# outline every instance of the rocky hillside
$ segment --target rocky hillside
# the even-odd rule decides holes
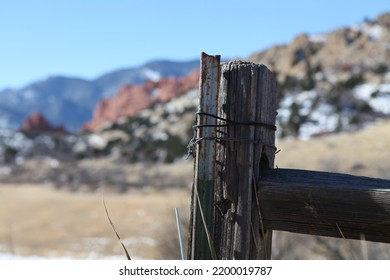
[[[163,78],[156,81],[148,80],[142,85],[131,85],[131,84],[122,86],[117,94],[104,100],[100,101],[94,111],[92,120],[84,126],[85,130],[94,131],[119,119],[138,114],[141,110],[152,107],[154,104],[166,102],[180,95],[198,87],[199,79],[199,71],[195,71],[186,76],[175,78]]]
[[[254,54],[248,58],[251,62],[266,64],[276,74],[278,84],[280,136],[286,136],[290,135],[308,137],[312,135],[350,129],[376,119],[389,116],[390,112],[390,12],[357,25],[342,28],[323,34],[302,34],[296,37],[290,44],[277,46]]]
[[[33,112],[26,118],[21,127],[21,130],[26,132],[29,133],[45,133],[50,132],[65,133],[65,129],[63,126],[59,126],[55,127],[50,124],[42,114],[35,112]]]
[[[0,128],[5,129],[17,129],[28,115],[34,112],[38,112],[44,115],[51,124],[55,125],[63,125],[67,130],[76,131],[92,117],[92,113],[98,102],[102,99],[114,95],[123,84],[142,84],[147,80],[156,81],[165,77],[181,77],[199,68],[199,64],[198,60],[182,62],[162,61],[155,61],[133,68],[117,70],[103,75],[93,80],[88,80],[77,78],[57,76],[38,81],[19,89],[12,89],[0,90]]]
[[[390,13],[379,16],[376,20],[367,21],[350,27],[345,27],[322,34],[300,34],[288,44],[273,47],[250,56],[247,60],[267,65],[274,73],[278,82],[278,137],[285,137],[290,136],[304,138],[341,131],[349,131],[358,129],[373,121],[390,117]],[[127,108],[129,115],[134,116],[138,114],[132,109],[133,105],[138,108],[152,106],[151,92],[147,85],[140,88],[129,87],[123,89],[115,97],[100,103],[100,107],[106,107],[111,116],[105,118],[101,108],[96,108],[93,122],[101,117],[106,120],[106,127],[110,127],[110,121],[120,118],[123,107]],[[140,91],[135,102],[134,93],[136,89]],[[194,102],[192,112],[196,111],[197,104]],[[192,81],[194,86],[198,86],[195,77]],[[165,122],[165,118],[158,121]],[[186,124],[189,128],[191,123]],[[122,98],[122,102],[117,101]],[[133,104],[128,100],[133,100]],[[110,107],[114,103],[118,104]]]

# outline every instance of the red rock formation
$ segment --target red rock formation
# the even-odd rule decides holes
[[[168,78],[162,79],[156,82],[151,82],[154,83],[154,89],[158,89],[159,93],[156,97],[156,102],[165,102],[171,99],[176,97],[181,94],[190,90],[198,87],[199,79],[199,72],[195,71],[186,76],[178,78]]]
[[[110,123],[122,117],[131,116],[136,114],[142,110],[150,107],[154,104],[160,102],[165,102],[187,91],[198,87],[199,79],[199,72],[196,71],[184,77],[176,78],[165,78],[155,82],[153,81],[146,81],[144,85],[126,85],[121,88],[117,94],[101,101],[98,104],[94,111],[92,120],[83,127],[84,130],[95,131],[103,126],[104,123]]]
[[[42,132],[61,132],[61,133],[65,132],[65,128],[62,126],[54,127],[49,124],[42,114],[35,112],[29,115],[25,120],[22,125],[21,130],[28,132],[35,132],[33,133]]]
[[[149,91],[144,85],[126,85],[121,87],[118,94],[106,99],[100,101],[94,111],[92,120],[83,127],[87,130],[93,131],[100,127],[107,122],[112,122],[116,120],[121,117],[133,115],[143,109],[150,107],[152,104]]]

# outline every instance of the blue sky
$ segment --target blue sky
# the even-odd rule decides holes
[[[373,18],[382,13],[390,11],[390,0],[275,0],[269,1],[257,0],[195,0],[191,1],[179,0],[0,0],[0,90],[6,87],[18,88],[34,81],[44,79],[49,76],[62,75],[91,79],[107,72],[121,68],[137,66],[155,59],[187,60],[199,57],[202,51],[212,54],[221,54],[223,59],[240,57],[245,58],[251,54],[276,44],[287,43],[299,33],[322,33],[344,26],[362,22],[366,18]]]

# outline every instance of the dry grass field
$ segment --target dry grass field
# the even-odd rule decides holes
[[[134,259],[176,259],[180,257],[175,221],[174,208],[178,207],[183,220],[183,229],[186,230],[190,201],[189,183],[192,177],[192,160],[171,165],[150,166],[136,165],[126,167],[126,173],[138,186],[124,193],[113,192],[100,187],[94,192],[87,192],[80,188],[77,192],[72,192],[65,188],[59,190],[50,185],[24,184],[0,184],[0,255],[6,253],[17,257],[34,256],[47,258],[97,259],[116,258],[125,259],[121,248],[106,218],[102,200],[104,196],[110,215],[124,243]],[[303,141],[293,139],[278,141],[277,145],[281,152],[276,155],[276,165],[282,168],[295,168],[341,172],[374,177],[390,178],[390,122],[382,122],[355,133],[330,135]],[[273,259],[390,259],[390,246],[385,244],[327,238],[312,237],[286,233],[274,232]],[[103,168],[107,161],[81,161],[80,166]],[[169,181],[174,187],[169,188]]]
[[[334,172],[345,173],[363,176],[386,178],[390,179],[390,122],[386,121],[373,125],[354,133],[343,133],[330,135],[311,139],[306,141],[288,140],[283,140],[276,143],[277,147],[281,150],[276,156],[276,165],[281,168],[293,168]]]
[[[41,256],[50,258],[99,259],[111,257],[125,259],[124,255],[106,217],[102,199],[103,193],[85,193],[81,194],[55,190],[52,188],[32,185],[11,186],[7,185],[0,188],[0,241],[2,251],[14,254],[18,256]],[[188,208],[190,196],[189,191],[184,189],[167,189],[159,191],[152,189],[130,191],[125,194],[103,194],[111,218],[123,242],[134,259],[140,258],[157,259],[168,257],[161,254],[158,248],[170,242],[176,242],[178,235],[172,236],[176,229],[174,208],[178,207],[184,217],[188,216]],[[179,256],[179,250],[171,253],[171,257]]]

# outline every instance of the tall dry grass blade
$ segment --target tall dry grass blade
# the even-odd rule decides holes
[[[336,225],[340,233],[342,238],[345,239],[345,237],[338,224],[336,222]]]
[[[208,242],[209,247],[212,257],[213,260],[217,260],[217,256],[215,248],[209,231],[205,220],[199,196],[196,187],[195,190],[197,201],[203,224],[206,234]]]
[[[183,246],[181,230],[180,223],[180,218],[178,210],[178,208],[175,208],[175,213],[177,226],[179,242],[181,254],[181,258],[182,260],[186,260],[185,254],[184,251],[184,246]]]
[[[336,225],[342,237],[345,241],[349,247],[350,249],[350,253],[353,258],[357,260],[358,259],[354,251],[354,248],[350,240],[345,238],[345,237],[341,229],[337,223],[336,224]]]
[[[119,235],[115,228],[115,227],[109,215],[104,198],[103,199],[103,203],[106,214],[107,217],[110,224],[122,247],[126,256],[127,260],[131,260],[131,258],[128,252]]]
[[[369,259],[368,252],[367,242],[366,241],[365,236],[364,234],[360,234],[360,242],[362,254],[362,259],[367,260]]]

